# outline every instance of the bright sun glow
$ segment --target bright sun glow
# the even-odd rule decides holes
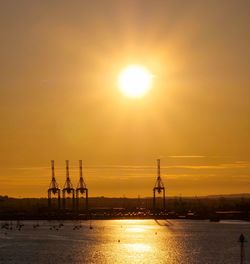
[[[122,71],[119,76],[118,83],[119,87],[123,94],[129,97],[136,98],[142,97],[143,96],[148,92],[151,87],[152,83],[152,74],[146,69],[140,66],[134,65],[130,66],[129,66]]]

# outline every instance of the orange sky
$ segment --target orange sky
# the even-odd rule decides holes
[[[195,1],[141,1],[98,0],[88,1],[15,1],[0,2],[0,139],[0,193],[18,197],[45,197],[50,180],[50,160],[55,159],[57,180],[62,187],[65,177],[64,163],[66,158],[70,160],[72,180],[75,186],[78,179],[78,160],[83,159],[85,177],[91,196],[150,196],[156,175],[156,158],[162,158],[162,176],[169,195],[198,195],[249,192],[250,182],[250,101],[250,45],[249,16],[250,4],[249,0]],[[117,77],[121,69],[133,63],[144,65],[155,75],[153,86],[149,94],[138,100],[125,97],[117,88]]]

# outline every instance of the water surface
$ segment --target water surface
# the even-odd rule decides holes
[[[100,220],[91,222],[92,230],[88,221],[67,221],[63,222],[53,221],[39,221],[39,227],[35,228],[36,221],[23,221],[24,227],[19,231],[16,227],[16,222],[13,222],[12,230],[1,229],[0,234],[0,263],[21,263],[25,264],[34,263],[51,263],[55,264],[82,263],[112,263],[126,264],[130,263],[171,264],[191,264],[195,263],[204,264],[208,263],[215,264],[225,263],[232,264],[240,263],[240,247],[237,241],[240,234],[243,233],[250,242],[250,223],[238,221],[227,221],[216,223],[206,221],[174,220],[166,221],[160,220],[158,223],[153,220]],[[246,258],[250,258],[250,243],[245,243]],[[59,223],[63,223],[63,227],[59,228]],[[78,229],[74,226],[82,225]]]

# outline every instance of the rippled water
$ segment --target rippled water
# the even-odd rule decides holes
[[[39,221],[40,227],[34,228],[32,226],[38,222],[25,221],[23,229],[19,231],[15,229],[11,230],[0,230],[0,263],[39,263],[51,263],[55,264],[72,263],[120,263],[118,264],[129,263],[167,263],[186,264],[197,263],[206,264],[226,263],[233,264],[240,263],[240,247],[237,241],[241,232],[250,240],[250,223],[238,221],[227,221],[216,223],[205,221],[194,221],[174,220],[166,221],[160,220],[158,223],[153,220],[108,220],[102,221],[92,221],[93,229],[90,229],[90,223],[82,221],[81,228],[73,230],[74,226],[79,224],[79,222],[67,221],[62,223],[65,225],[57,231],[58,222]],[[248,258],[250,259],[250,243],[245,243],[246,261],[245,263],[249,263]],[[54,224],[56,229],[49,230]]]

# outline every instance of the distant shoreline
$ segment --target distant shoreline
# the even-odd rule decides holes
[[[91,215],[73,215],[75,214],[65,215],[62,214],[58,215],[54,214],[54,215],[41,216],[37,215],[29,216],[31,215],[0,215],[0,221],[25,221],[23,220],[34,221],[38,220],[45,221],[52,221],[56,220],[61,221],[67,221],[67,220],[71,221],[76,220],[76,221],[83,220],[81,221],[96,220],[152,220],[198,220],[216,222],[227,220],[250,221],[250,217],[245,217],[240,214],[238,216],[230,214],[224,215],[221,219],[218,215],[214,215],[210,217],[204,217],[204,218],[197,216],[191,216],[193,217],[186,216],[182,216],[170,217],[166,214],[160,215],[150,215],[142,216],[134,215],[136,216],[121,215],[117,216]]]
[[[67,199],[65,208],[60,207],[60,203],[56,199],[52,199],[49,207],[47,198],[37,199],[28,198],[24,199],[19,199],[4,197],[0,197],[0,220],[55,220],[59,219],[64,220],[72,220],[77,219],[81,220],[94,219],[156,219],[182,219],[205,220],[210,220],[215,222],[219,220],[250,220],[250,196],[226,197],[203,197],[205,198],[198,197],[186,198],[182,197],[166,198],[166,205],[164,210],[163,201],[160,197],[156,201],[156,206],[154,211],[153,200],[151,197],[147,198],[124,198],[90,197],[87,205],[83,199],[79,200],[79,205],[74,204],[72,200]]]
[[[229,198],[250,198],[250,193],[233,193],[225,194],[221,193],[223,194],[217,194],[197,195],[176,195],[166,196],[166,199],[171,199],[180,198],[180,197],[184,199],[194,199],[215,198],[222,198],[220,197]],[[0,194],[0,199],[4,199],[4,198],[21,200],[22,199],[47,199],[47,197],[13,197],[6,194]],[[129,197],[123,196],[119,197],[105,196],[93,196],[88,198],[93,199],[138,199],[138,197]],[[149,196],[141,196],[140,199],[150,199],[153,197]]]

